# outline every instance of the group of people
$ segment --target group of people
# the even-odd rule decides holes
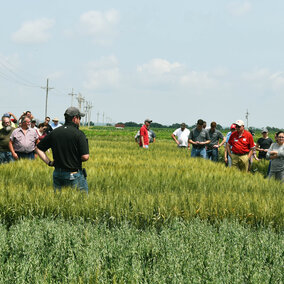
[[[238,120],[231,125],[230,133],[229,131],[225,138],[222,133],[217,129],[217,123],[211,121],[210,128],[206,129],[206,122],[201,119],[197,121],[196,127],[191,130],[187,129],[185,123],[182,123],[179,128],[174,131],[171,136],[179,148],[183,148],[190,149],[192,144],[191,157],[199,157],[217,162],[219,159],[219,148],[225,145],[224,157],[225,163],[230,167],[232,166],[244,171],[249,171],[254,156],[256,159],[269,159],[270,161],[268,174],[270,178],[273,177],[283,183],[284,181],[284,131],[279,131],[275,136],[275,142],[270,138],[268,136],[268,130],[263,128],[262,133],[262,137],[258,139],[256,145],[250,131],[245,130],[244,123],[242,120]],[[148,148],[150,141],[150,127],[152,120],[146,119],[143,126],[140,129],[135,138],[141,147]],[[256,151],[259,152],[258,157],[256,157]],[[137,139],[139,136],[139,142]]]
[[[76,107],[70,107],[64,112],[65,124],[61,125],[58,118],[53,119],[53,123],[49,125],[50,118],[46,117],[44,122],[37,126],[31,124],[33,117],[30,111],[23,113],[19,119],[19,126],[16,128],[17,119],[12,113],[3,114],[1,123],[3,128],[0,131],[0,163],[7,163],[15,160],[24,159],[34,159],[36,154],[49,166],[54,167],[53,180],[54,189],[60,189],[64,186],[73,186],[88,193],[88,187],[86,179],[86,172],[82,167],[82,162],[89,160],[89,149],[88,142],[85,135],[79,128],[81,119],[85,114],[81,113]],[[53,162],[45,153],[51,148],[53,156]]]

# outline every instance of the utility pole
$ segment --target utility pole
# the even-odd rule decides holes
[[[78,103],[79,109],[81,112],[81,107],[82,103],[86,102],[85,101],[85,99],[86,98],[82,97],[83,96],[79,93],[76,99],[77,99]]]
[[[103,124],[104,126],[104,121],[105,113],[103,111]]]
[[[48,91],[55,88],[51,87],[49,87],[49,79],[47,79],[47,83],[46,87],[41,87],[42,89],[46,89],[46,95],[45,110],[45,117],[47,117],[47,112],[48,98]]]
[[[67,95],[70,95],[71,97],[71,106],[73,106],[73,97],[78,95],[73,92],[73,88],[72,87],[72,92]]]
[[[93,107],[91,102],[88,102],[87,106],[88,120],[88,129],[90,127],[91,115],[91,110]]]
[[[249,125],[248,119],[249,115],[248,108],[246,113],[247,127],[248,130],[248,123]]]
[[[97,112],[97,125],[99,122],[99,114],[101,113]]]

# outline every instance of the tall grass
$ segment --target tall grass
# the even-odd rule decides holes
[[[254,226],[265,225],[270,225],[280,230],[284,228],[283,186],[277,182],[264,179],[262,174],[257,173],[253,175],[240,172],[235,169],[226,168],[223,164],[197,159],[190,158],[189,151],[184,149],[178,149],[174,144],[164,140],[151,145],[148,151],[141,149],[131,140],[121,137],[118,141],[114,136],[89,138],[90,150],[90,160],[85,164],[88,172],[89,195],[87,196],[70,189],[63,190],[61,194],[54,194],[52,186],[52,169],[48,167],[39,160],[33,161],[22,161],[0,166],[0,218],[9,226],[24,217],[63,217],[67,219],[75,219],[82,218],[96,222],[107,222],[111,224],[118,224],[126,220],[139,227],[146,227],[152,224],[159,226],[165,223],[169,223],[176,217],[190,220],[196,217],[214,222],[228,218],[246,222]]]

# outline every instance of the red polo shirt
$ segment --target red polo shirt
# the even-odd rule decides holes
[[[144,141],[144,145],[149,145],[149,141],[148,132],[146,125],[143,125],[140,129],[140,144],[138,145],[142,146],[141,136],[142,137],[143,135]]]
[[[230,137],[228,142],[232,147],[232,152],[236,154],[248,154],[251,148],[252,148],[255,146],[253,138],[250,132],[244,130],[243,134],[240,137],[237,131],[233,132]]]

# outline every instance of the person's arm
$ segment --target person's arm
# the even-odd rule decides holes
[[[81,161],[85,162],[86,161],[89,159],[89,154],[86,154],[81,156]]]
[[[257,143],[256,146],[256,150],[259,151],[263,151],[262,147],[261,149],[259,143]]]
[[[188,143],[191,144],[195,145],[200,144],[196,142],[189,138]]]
[[[177,145],[179,145],[178,139],[177,141],[175,134],[174,136],[173,132],[171,135],[172,139],[176,142]]]
[[[12,122],[17,123],[17,119],[15,115],[13,113],[9,112],[10,116],[12,116],[14,120],[14,121]]]
[[[36,147],[35,150],[38,155],[42,161],[46,163],[49,166],[54,166],[54,161],[51,161],[48,157],[45,152],[41,150]]]
[[[231,158],[232,158],[231,152],[230,145],[228,142],[226,145],[226,151]]]
[[[251,148],[248,154],[248,159],[250,159],[253,154],[254,150],[254,146],[253,148]]]
[[[224,136],[222,141],[218,146],[218,147],[222,147],[226,141],[226,138]]]
[[[15,151],[13,145],[13,143],[10,139],[9,141],[9,146],[10,152],[11,152],[14,159],[17,160],[18,160],[18,156]]]

